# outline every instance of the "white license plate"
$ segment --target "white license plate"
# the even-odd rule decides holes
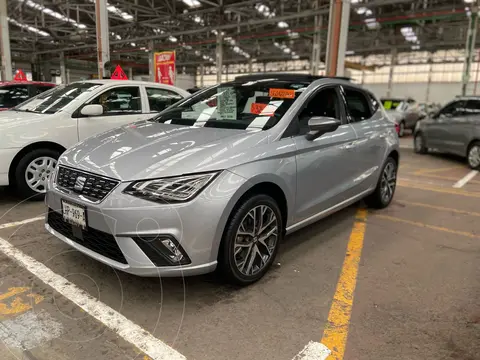
[[[84,229],[87,227],[86,211],[84,207],[67,202],[62,199],[62,210],[63,220],[73,225],[79,226]]]

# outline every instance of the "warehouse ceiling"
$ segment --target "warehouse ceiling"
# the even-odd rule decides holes
[[[251,59],[255,61],[273,61],[310,58],[316,15],[321,25],[323,51],[326,46],[329,0],[279,0],[273,1],[187,0],[112,0],[108,3],[111,52],[111,60],[120,59],[141,66],[147,66],[149,45],[156,50],[176,49],[179,65],[195,66],[201,63],[212,64],[215,58],[216,33],[220,30],[224,35],[224,63],[244,63]],[[401,51],[429,51],[464,48],[469,18],[474,0],[353,0],[347,49],[349,54],[362,55],[389,53],[394,47]],[[66,58],[96,61],[95,0],[8,0],[11,47],[17,58],[30,59],[33,54],[41,54],[43,59],[58,57],[59,51],[64,51]]]

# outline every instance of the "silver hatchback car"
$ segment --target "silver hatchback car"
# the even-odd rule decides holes
[[[181,276],[203,274],[217,269],[231,282],[246,285],[260,279],[272,264],[283,237],[363,198],[373,207],[384,208],[390,203],[394,194],[399,156],[398,138],[395,129],[378,100],[369,92],[345,79],[313,77],[305,75],[273,74],[238,77],[233,81],[202,90],[170,107],[151,120],[134,123],[92,137],[69,149],[60,157],[56,171],[50,180],[46,200],[48,211],[45,227],[48,231],[76,249],[112,267],[141,276]]]
[[[423,154],[428,152],[429,149],[435,149],[442,152],[449,153],[461,156],[467,159],[469,166],[473,169],[480,169],[480,97],[459,97],[445,106],[436,114],[427,119],[418,122],[414,132],[414,148],[415,152]]]

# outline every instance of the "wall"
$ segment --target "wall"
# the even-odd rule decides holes
[[[433,102],[442,104],[445,104],[451,100],[456,96],[461,95],[462,84],[458,82],[447,82],[443,83],[430,83],[430,89],[429,102]],[[420,102],[425,102],[426,99],[428,83],[393,83],[391,97],[411,97]],[[379,97],[383,97],[387,96],[388,84],[364,84],[364,87],[370,90]],[[468,89],[473,94],[474,83],[470,83]],[[480,84],[477,89],[477,94],[480,95]]]

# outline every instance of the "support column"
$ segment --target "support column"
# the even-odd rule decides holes
[[[69,84],[70,82],[70,69],[67,69],[66,72],[66,83]]]
[[[155,81],[154,56],[154,41],[152,40],[151,39],[148,43],[148,48],[149,54],[148,52],[149,66],[149,81],[153,82]]]
[[[321,46],[321,29],[323,25],[323,15],[315,15],[315,23],[313,39],[312,53],[311,58],[311,62],[310,67],[312,75],[318,75],[319,71],[320,62]],[[321,0],[316,0],[315,5],[315,10],[319,9],[319,1]]]
[[[12,68],[10,46],[9,28],[8,24],[7,13],[7,0],[0,0],[0,37],[1,65],[1,81],[8,81],[12,80]]]
[[[433,67],[433,61],[432,56],[433,58],[433,53],[430,52],[428,56],[429,69],[428,72],[427,88],[426,91],[425,101],[427,104],[430,100],[430,92],[432,79]]]
[[[330,6],[329,21],[327,45],[326,56],[326,76],[343,76],[345,68],[344,61],[347,42],[348,28],[350,12],[350,0],[330,0]]]
[[[128,78],[129,80],[133,80],[133,69],[131,66],[128,70]]]
[[[63,84],[67,84],[66,70],[66,66],[65,61],[64,52],[60,52],[60,71],[61,83]]]
[[[467,35],[466,48],[466,55],[464,65],[463,75],[462,82],[462,95],[465,96],[467,92],[467,88],[470,78],[471,65],[473,56],[475,49],[475,44],[478,25],[478,7],[476,6],[472,8],[471,14],[469,18],[469,26]]]
[[[203,88],[204,84],[204,76],[205,72],[204,68],[204,64],[202,63],[200,66],[200,87]]]
[[[252,74],[253,72],[253,62],[251,58],[250,58],[248,62],[248,70],[249,74]]]
[[[394,73],[394,69],[397,63],[397,49],[395,48],[393,48],[391,52],[391,56],[390,67],[388,82],[387,93],[387,97],[391,97],[392,96],[393,78]]]
[[[217,33],[216,54],[216,62],[217,74],[216,79],[218,84],[222,82],[223,59],[223,38],[222,31],[218,31]]]
[[[96,11],[96,25],[97,47],[98,73],[99,79],[110,76],[109,69],[105,69],[105,64],[110,62],[109,32],[108,14],[107,7],[107,0],[96,0],[95,5]]]

